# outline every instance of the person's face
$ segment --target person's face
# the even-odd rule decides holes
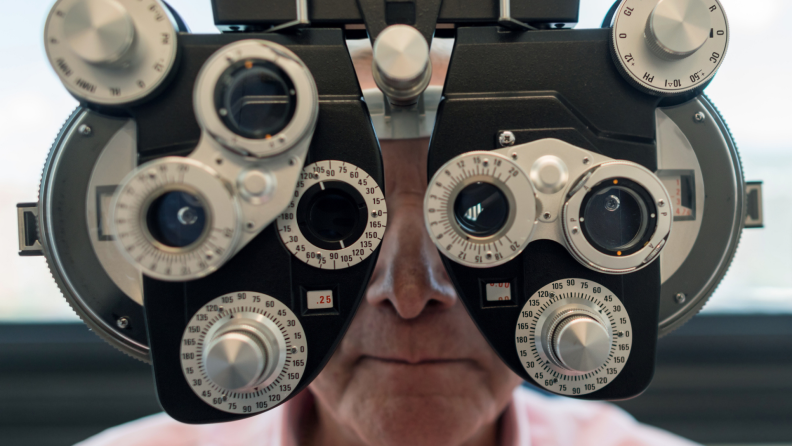
[[[365,296],[349,329],[330,362],[310,387],[318,402],[320,426],[335,430],[348,443],[395,445],[428,445],[461,444],[494,434],[494,422],[510,400],[511,391],[522,381],[502,363],[479,332],[459,300],[424,224],[422,207],[427,180],[426,168],[428,139],[381,141],[388,212],[388,224],[378,261]],[[441,85],[446,74],[443,66],[434,66],[433,84]],[[363,88],[374,88],[374,83],[365,69],[358,72]]]

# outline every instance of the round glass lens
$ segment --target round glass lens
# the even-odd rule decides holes
[[[649,217],[646,202],[632,190],[621,186],[610,186],[595,192],[584,208],[582,223],[585,227],[590,242],[602,249],[615,252],[629,250],[642,240],[647,230]]]
[[[336,242],[346,240],[354,231],[358,223],[359,212],[355,200],[348,194],[342,190],[336,189],[327,189],[318,193],[313,198],[308,213],[308,224],[314,234],[325,241],[330,242]]]
[[[296,93],[288,77],[280,68],[269,62],[248,60],[231,66],[221,77],[217,87],[216,100],[217,111],[229,129],[242,136],[253,139],[270,138],[285,128],[291,120],[296,106]]]
[[[509,211],[509,206],[507,198],[499,188],[489,183],[477,182],[464,188],[457,197],[454,204],[454,212],[455,220],[464,231],[473,236],[480,237],[486,237],[495,234],[502,229],[508,219]]]
[[[146,219],[147,228],[154,239],[163,245],[175,248],[180,248],[188,246],[196,242],[203,235],[207,222],[205,206],[200,199],[189,193],[181,191],[170,191],[155,199],[148,208]]]

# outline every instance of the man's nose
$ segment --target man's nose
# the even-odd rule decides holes
[[[439,255],[424,226],[422,207],[422,197],[416,196],[397,201],[395,212],[389,211],[390,217],[377,266],[378,272],[367,293],[367,301],[374,306],[391,305],[402,319],[415,319],[428,309],[449,309],[456,303],[458,298],[440,259]]]

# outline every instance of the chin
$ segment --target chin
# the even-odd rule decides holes
[[[478,430],[489,421],[490,411],[479,405],[477,401],[461,397],[451,398],[444,396],[396,396],[391,394],[380,397],[368,398],[358,404],[356,412],[358,433],[368,444],[382,446],[425,446],[460,445],[476,435]]]

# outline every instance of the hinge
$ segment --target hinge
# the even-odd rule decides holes
[[[746,189],[747,211],[745,223],[745,228],[764,228],[763,216],[762,181],[746,182]]]
[[[42,247],[39,240],[38,221],[38,203],[17,203],[18,225],[19,256],[39,256],[43,255]]]

